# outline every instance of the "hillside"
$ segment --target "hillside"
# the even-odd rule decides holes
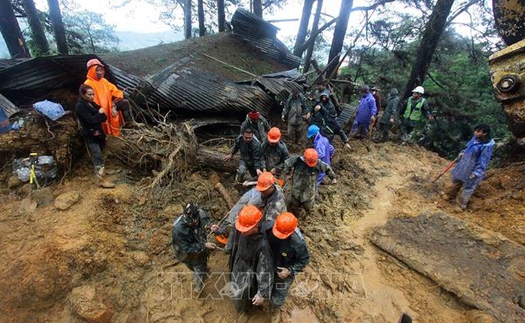
[[[0,257],[4,265],[0,271],[1,290],[5,293],[0,322],[86,322],[77,316],[90,317],[93,322],[369,322],[395,322],[402,311],[408,312],[416,322],[433,323],[444,322],[467,323],[496,322],[490,316],[463,303],[455,296],[374,246],[367,240],[372,230],[393,217],[416,216],[424,210],[441,210],[496,232],[523,245],[525,225],[523,199],[524,167],[523,163],[491,170],[472,202],[472,208],[466,212],[440,200],[438,192],[443,189],[449,178],[444,178],[433,185],[430,180],[449,162],[421,148],[353,141],[352,151],[344,150],[338,143],[333,167],[339,178],[338,184],[321,186],[319,203],[313,212],[300,218],[300,226],[312,254],[311,262],[295,282],[295,288],[281,311],[273,316],[263,311],[240,316],[235,312],[232,302],[218,293],[225,282],[223,273],[227,268],[227,256],[219,250],[212,254],[209,265],[214,273],[203,292],[210,298],[192,299],[189,288],[190,280],[183,265],[174,260],[171,244],[171,226],[186,201],[197,201],[217,222],[228,209],[225,202],[215,190],[209,178],[217,175],[235,200],[244,190],[232,184],[233,176],[227,173],[195,172],[172,193],[173,201],[163,209],[155,208],[155,196],[146,195],[139,175],[129,170],[113,177],[119,185],[113,191],[96,188],[87,159],[79,163],[62,184],[55,184],[34,194],[41,204],[32,214],[19,213],[20,202],[27,192],[27,187],[2,191],[3,202],[0,207]],[[65,211],[52,206],[54,198],[65,193],[79,195],[80,199]],[[110,155],[111,167],[122,166]]]

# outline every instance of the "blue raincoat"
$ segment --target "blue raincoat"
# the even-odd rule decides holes
[[[475,182],[478,183],[482,180],[484,173],[490,161],[495,143],[493,139],[488,142],[480,142],[476,140],[475,135],[467,144],[466,148],[463,151],[463,156],[452,171],[452,173],[454,180],[458,180],[464,182],[464,183],[470,181],[470,177],[473,173],[476,177]]]
[[[327,138],[318,133],[315,137],[313,142],[314,148],[318,154],[318,158],[324,162],[329,165],[331,164],[331,158],[334,153],[334,147],[332,146]],[[319,173],[317,183],[320,184],[326,173]]]
[[[356,119],[355,120],[360,123],[368,123],[368,124],[372,121],[370,120],[372,116],[376,115],[377,111],[377,110],[374,97],[371,93],[367,93],[366,95],[361,98],[357,111]]]

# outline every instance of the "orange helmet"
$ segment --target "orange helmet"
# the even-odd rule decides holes
[[[280,140],[281,136],[281,133],[278,127],[273,127],[269,130],[268,135],[268,141],[271,143],[276,143]]]
[[[275,184],[276,183],[276,179],[272,173],[270,172],[263,172],[258,178],[256,187],[256,190],[261,192],[265,191]]]
[[[289,236],[293,234],[298,225],[298,221],[296,217],[292,213],[288,212],[284,212],[278,216],[272,229],[273,234],[280,239],[285,239],[289,237]]]
[[[314,167],[317,165],[318,161],[318,154],[316,150],[312,148],[309,148],[304,151],[304,157],[306,164],[310,167]]]
[[[256,206],[252,205],[246,205],[239,213],[237,220],[235,224],[235,228],[240,232],[246,232],[252,229],[258,224],[262,217],[262,213]]]
[[[89,68],[95,65],[98,65],[103,67],[104,65],[97,59],[92,59],[87,62],[87,68],[89,71]]]

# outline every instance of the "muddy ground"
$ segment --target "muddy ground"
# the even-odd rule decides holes
[[[34,192],[40,206],[31,214],[19,212],[21,201],[27,194],[28,186],[2,190],[0,210],[0,289],[3,293],[0,322],[198,322],[396,322],[401,312],[408,312],[417,323],[457,322],[495,322],[485,314],[463,304],[436,284],[372,245],[368,239],[372,229],[397,216],[416,216],[423,211],[443,211],[499,233],[520,244],[525,242],[524,198],[525,164],[521,163],[489,171],[485,180],[473,198],[471,208],[465,212],[439,198],[439,193],[451,179],[446,176],[433,185],[430,181],[447,165],[447,161],[419,147],[401,146],[391,143],[352,142],[352,150],[344,150],[336,138],[336,153],[333,166],[339,180],[336,185],[322,185],[320,201],[313,212],[300,218],[300,226],[312,255],[304,274],[298,276],[284,307],[274,315],[262,309],[242,315],[236,313],[231,301],[221,294],[226,280],[222,272],[227,270],[227,256],[220,250],[212,254],[209,265],[214,275],[210,278],[200,299],[195,299],[190,289],[191,278],[183,265],[175,261],[171,245],[171,226],[186,200],[198,201],[217,222],[229,209],[210,181],[211,171],[198,171],[170,192],[170,205],[158,205],[159,198],[148,194],[141,179],[144,175],[127,170],[113,177],[118,184],[116,189],[106,190],[96,187],[89,162],[85,158],[75,164],[72,171],[63,181]],[[243,193],[242,187],[232,186],[232,174],[217,174],[235,200]],[[54,201],[59,196],[73,204],[65,210]],[[110,156],[108,160],[111,167],[123,167]]]

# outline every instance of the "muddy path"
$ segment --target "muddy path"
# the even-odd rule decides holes
[[[209,263],[212,274],[199,300],[191,291],[191,273],[174,259],[171,247],[171,226],[186,199],[197,200],[217,220],[228,210],[226,204],[214,189],[207,172],[194,173],[188,182],[172,193],[172,204],[162,208],[147,208],[153,197],[145,198],[138,184],[126,183],[125,175],[117,175],[118,188],[109,192],[94,187],[88,163],[82,164],[64,184],[50,187],[47,193],[48,204],[41,205],[34,214],[20,214],[18,208],[23,192],[4,194],[0,219],[0,258],[5,265],[0,272],[1,289],[8,295],[0,306],[3,313],[10,313],[0,318],[1,322],[107,322],[386,322],[396,322],[402,312],[408,312],[416,322],[455,322],[476,323],[487,322],[480,313],[458,302],[455,296],[444,291],[434,283],[378,249],[368,241],[371,230],[395,216],[417,216],[421,211],[441,209],[454,213],[454,206],[441,203],[437,193],[444,187],[447,178],[433,186],[429,179],[448,163],[434,154],[419,148],[394,145],[353,142],[352,151],[346,151],[338,146],[333,165],[339,178],[338,184],[321,186],[320,201],[311,214],[301,214],[300,225],[312,256],[305,272],[297,277],[286,303],[278,313],[269,313],[266,308],[239,316],[227,296],[227,256],[221,250],[212,254]],[[78,192],[81,198],[67,210],[59,211],[53,206],[52,199],[69,192]],[[218,174],[234,199],[244,192],[228,183],[232,175]],[[481,204],[478,197],[473,203]]]

